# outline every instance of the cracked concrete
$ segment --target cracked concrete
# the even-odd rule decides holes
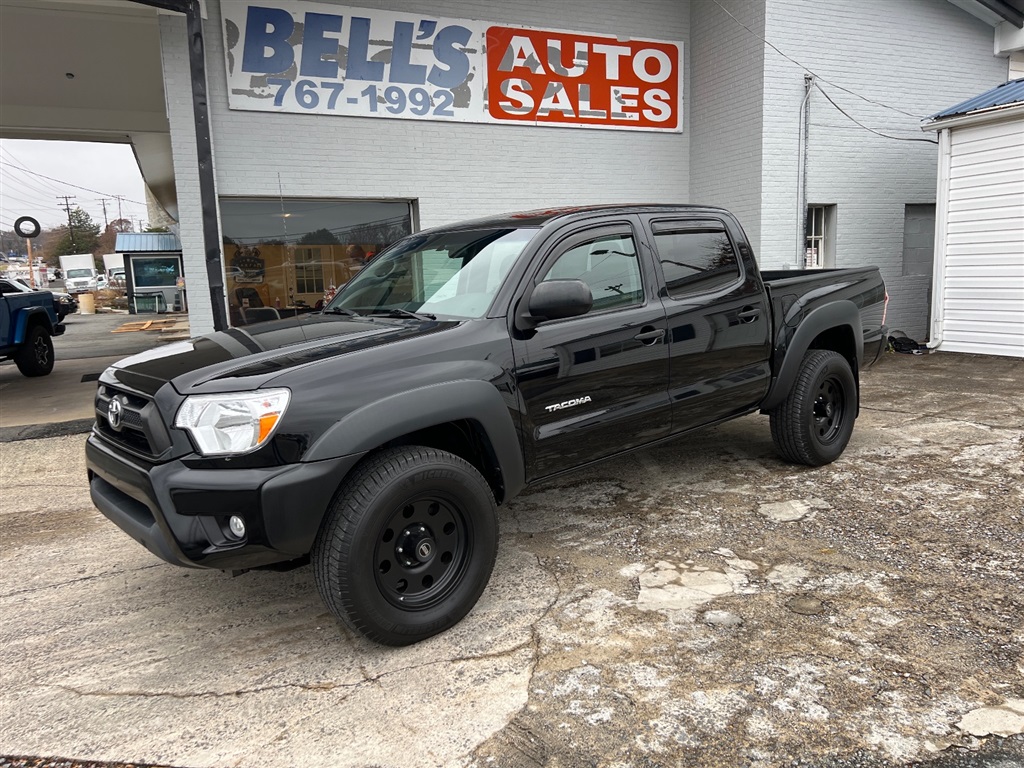
[[[890,358],[864,376],[865,404],[849,451],[839,462],[819,470],[788,466],[774,457],[765,419],[751,416],[694,437],[617,459],[537,488],[500,510],[501,548],[494,576],[478,607],[450,632],[408,649],[378,648],[344,631],[318,601],[309,569],[232,577],[164,566],[109,524],[89,505],[78,436],[0,445],[0,665],[0,752],[204,766],[295,765],[311,766],[742,765],[888,766],[922,761],[940,766],[1024,764],[1024,646],[1024,395],[1024,361],[936,355]]]

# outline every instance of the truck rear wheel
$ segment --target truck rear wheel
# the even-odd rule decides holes
[[[796,380],[787,398],[770,413],[771,434],[777,450],[787,461],[813,466],[819,466],[833,462],[842,454],[851,436],[858,408],[857,385],[847,360],[840,354],[827,350],[811,350],[804,357]]]
[[[356,470],[336,497],[314,544],[312,559],[318,591],[330,610],[354,631],[384,645],[409,645],[444,631],[459,622],[475,605],[490,578],[497,551],[497,527],[494,496],[486,481],[472,465],[451,453],[420,446],[405,446],[381,451]]]
[[[50,334],[43,325],[37,324],[29,328],[24,343],[14,356],[15,363],[22,374],[27,377],[35,377],[47,375],[52,371],[54,364],[54,357],[52,340]]]

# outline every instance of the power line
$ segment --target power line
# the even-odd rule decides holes
[[[46,195],[50,195],[62,192],[62,187],[47,181],[43,181],[26,177],[27,183],[31,183]],[[11,162],[11,166],[15,170],[24,173],[25,165],[6,149],[0,147],[0,151],[9,158]]]
[[[45,185],[34,179],[23,174],[25,173],[18,168],[7,171],[8,179],[33,190],[47,197],[63,191],[58,185],[49,184]],[[23,175],[21,176],[14,176],[15,172]]]
[[[815,83],[815,86],[836,109],[850,120],[863,129],[884,138],[901,141],[920,142],[934,144],[938,144],[938,141],[926,138],[914,137],[902,137],[894,136],[877,131],[865,125],[854,118],[835,102],[831,96]]]
[[[735,16],[717,0],[711,0],[739,25],[752,35],[766,44],[784,58],[820,80],[835,88],[872,104],[877,105],[919,120],[924,117],[870,98],[828,80],[815,72],[805,65],[786,54],[780,49],[741,21]]]
[[[0,165],[11,167],[15,168],[31,175],[59,183],[69,187],[89,192],[93,194],[98,194],[102,196],[116,197],[118,196],[61,180],[24,168],[20,168],[8,162],[0,160]],[[143,206],[146,204],[123,196],[119,196],[125,201],[135,205]]]
[[[44,196],[27,188],[17,188],[17,195],[6,189],[2,192],[3,200],[12,199],[22,204],[37,207],[44,207],[49,208],[52,204],[48,196]]]

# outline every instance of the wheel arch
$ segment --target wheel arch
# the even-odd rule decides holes
[[[860,330],[860,313],[857,305],[847,299],[830,303],[812,311],[802,320],[788,344],[783,362],[761,407],[761,412],[767,412],[779,405],[786,397],[793,386],[799,373],[802,361],[807,352],[812,349],[831,350],[843,356],[849,364],[859,392],[859,371],[863,355],[863,336]]]
[[[14,344],[20,344],[24,342],[30,329],[35,326],[40,325],[44,327],[48,333],[52,336],[53,332],[52,324],[48,315],[44,309],[40,307],[28,307],[19,310],[15,323]]]
[[[525,485],[525,468],[519,436],[505,400],[492,383],[476,380],[465,380],[428,386],[386,397],[357,409],[332,425],[304,456],[304,461],[313,461],[375,451],[382,448],[401,445],[422,445],[447,451],[461,457],[478,469],[491,487],[498,503],[515,496]]]

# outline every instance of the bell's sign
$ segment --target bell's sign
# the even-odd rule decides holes
[[[270,4],[222,3],[229,102],[231,109],[492,123],[507,123],[680,132],[682,128],[682,44],[595,34],[491,25],[483,22],[340,6],[325,3],[277,1]]]

